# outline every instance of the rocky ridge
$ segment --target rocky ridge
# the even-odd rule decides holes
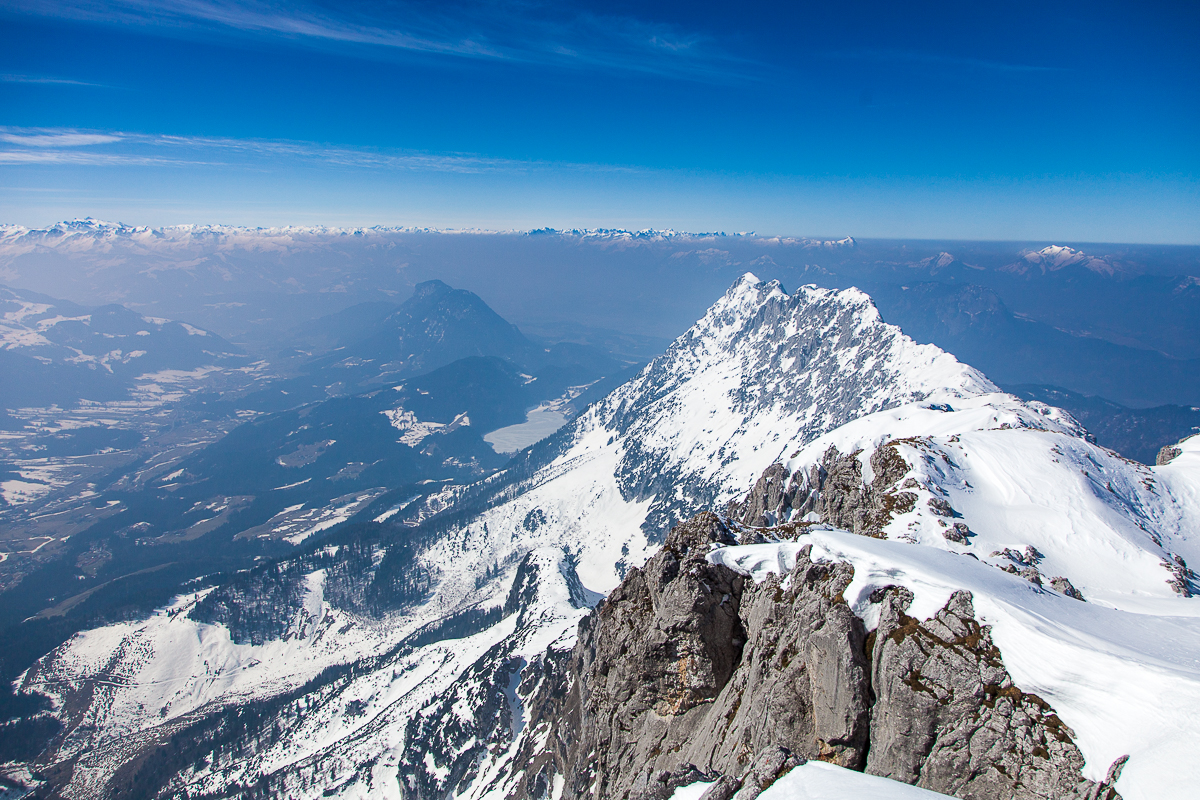
[[[949,403],[988,396],[998,391],[982,374],[934,347],[916,344],[897,328],[883,322],[867,295],[854,289],[837,292],[806,286],[789,296],[777,282],[760,282],[749,273],[731,287],[709,312],[638,375],[572,421],[544,444],[545,461],[520,465],[528,471],[518,490],[497,497],[429,550],[428,558],[440,564],[447,585],[473,585],[478,575],[460,553],[484,553],[484,562],[505,562],[527,546],[564,546],[578,553],[581,579],[600,592],[614,588],[628,569],[649,559],[672,525],[701,510],[721,506],[741,495],[765,468],[796,449],[859,417],[920,402]],[[426,501],[431,509],[460,501],[435,496]]]
[[[404,798],[552,796],[587,782],[585,742],[612,744],[603,759],[613,797],[658,792],[700,776],[763,786],[786,765],[805,757],[870,769],[876,742],[888,741],[888,712],[936,695],[931,732],[878,768],[932,775],[967,749],[970,781],[955,792],[985,798],[1004,782],[988,773],[997,762],[1015,781],[1080,797],[1108,782],[1103,771],[1122,754],[1079,725],[1079,697],[1055,695],[1029,679],[1028,650],[1008,649],[991,591],[995,586],[1092,620],[1133,594],[1176,616],[1170,629],[1178,652],[1193,653],[1183,600],[1165,581],[1183,572],[1174,556],[1194,558],[1186,539],[1196,453],[1190,444],[1166,467],[1142,468],[1090,444],[1070,416],[996,392],[980,375],[933,348],[921,348],[881,321],[858,293],[782,292],[776,286],[743,281],[635,389],[620,390],[547,445],[548,467],[531,466],[525,483],[504,483],[504,501],[470,514],[453,497],[427,522],[425,546],[406,560],[429,577],[427,593],[383,624],[388,634],[370,653],[269,700],[252,731],[216,745],[204,740],[183,748],[189,761],[160,796],[232,794],[255,785],[271,796],[359,796],[400,792]],[[758,479],[757,490],[732,508],[738,518],[700,536],[679,525],[653,557],[645,526],[655,501],[673,516],[744,494]],[[687,480],[624,497],[618,472],[632,437],[677,466]],[[905,599],[895,564],[937,564],[969,596]],[[559,567],[538,569],[537,586],[559,586],[545,616],[516,613],[505,599],[523,595],[531,552]],[[814,548],[768,576],[715,557],[757,558],[755,548],[801,551],[799,540]],[[572,583],[615,593],[574,637],[575,622],[586,613],[567,588]],[[1125,774],[1145,775],[1173,753],[1167,741],[1141,736],[1156,753],[1134,753]],[[161,643],[223,632],[184,617],[162,622]],[[1005,569],[1066,577],[1090,600],[1085,604]],[[1092,786],[1083,784],[1053,709],[1074,726]],[[876,566],[833,553],[835,522],[864,554],[881,556]],[[241,674],[278,645],[266,641],[239,652]],[[213,693],[207,711],[215,721],[244,698]],[[131,667],[123,694],[151,691],[146,671]],[[868,634],[883,625],[886,605],[900,627],[870,648]],[[954,728],[943,708],[979,715],[981,727]],[[860,583],[873,569],[880,596],[859,604]],[[1004,517],[995,499],[1020,495],[1021,518]],[[925,652],[937,640],[954,643],[954,658]],[[1186,747],[1172,716],[1161,730]],[[630,413],[624,433],[604,423]],[[880,707],[881,686],[902,683]],[[336,647],[344,627],[331,627],[327,644]],[[1027,657],[999,659],[992,647]],[[207,673],[183,679],[211,686]],[[877,676],[874,660],[893,654]],[[1121,559],[1092,557],[1116,549]]]
[[[1070,732],[1044,700],[1015,686],[987,629],[976,620],[969,592],[956,592],[933,617],[921,621],[905,614],[913,594],[900,586],[879,593],[879,625],[869,633],[841,596],[855,572],[850,564],[815,561],[806,547],[790,572],[758,583],[708,558],[712,547],[737,546],[736,526],[706,512],[676,527],[659,553],[627,579],[581,623],[578,641],[567,659],[531,699],[530,735],[518,761],[530,764],[510,788],[508,797],[537,797],[561,775],[564,798],[666,800],[678,785],[704,779],[717,782],[706,797],[726,800],[745,783],[751,786],[738,797],[754,796],[789,766],[814,758],[963,798],[1078,798],[1114,800],[1119,763],[1106,782],[1095,783],[1080,776],[1083,760]],[[769,529],[739,532],[759,537],[793,533]]]

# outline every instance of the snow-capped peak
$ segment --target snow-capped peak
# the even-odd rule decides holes
[[[1107,256],[1097,257],[1068,246],[1052,245],[1034,251],[1023,251],[1021,260],[1002,269],[1022,274],[1037,268],[1041,273],[1054,272],[1068,267],[1079,266],[1096,273],[1109,276],[1128,271],[1128,267]]]
[[[417,233],[543,236],[571,237],[586,240],[636,244],[719,238],[757,238],[765,242],[800,246],[804,248],[833,250],[856,247],[857,243],[853,237],[826,239],[783,237],[762,238],[751,232],[728,233],[721,231],[678,231],[671,229],[573,228],[569,229],[543,228],[528,230],[468,229],[398,226],[347,227],[308,225],[255,227],[213,224],[184,224],[155,227],[116,223],[85,217],[59,222],[40,229],[0,223],[0,256],[21,254],[35,247],[60,249],[66,246],[77,249],[83,241],[132,244],[144,247],[154,244],[169,249],[193,244],[234,243],[249,247],[274,242],[311,242],[349,237],[370,237]]]
[[[616,584],[627,567],[640,564],[674,522],[742,495],[766,467],[800,445],[862,416],[917,401],[946,403],[999,391],[982,374],[932,345],[919,345],[883,320],[867,295],[858,289],[834,291],[806,285],[790,296],[777,281],[764,282],[747,272],[694,325],[635,378],[579,417],[560,433],[560,455],[530,478],[531,490],[484,513],[435,546],[429,556],[432,568],[445,575],[444,590],[474,586],[478,563],[503,563],[536,546],[562,546],[579,555],[579,574],[589,588],[606,591]]]
[[[539,653],[565,651],[585,607],[646,559],[670,523],[744,494],[769,465],[790,481],[817,473],[824,458],[859,465],[841,485],[862,509],[873,497],[886,499],[887,520],[866,537],[796,520],[802,539],[713,550],[709,557],[748,575],[788,571],[805,545],[813,559],[850,562],[854,580],[839,596],[871,627],[875,590],[904,585],[916,599],[909,612],[923,618],[959,589],[968,589],[1020,690],[1050,701],[1062,722],[1075,728],[1091,780],[1132,753],[1120,790],[1127,797],[1184,797],[1161,788],[1195,784],[1195,709],[1200,708],[1200,633],[1185,556],[1200,561],[1192,536],[1200,513],[1200,437],[1180,443],[1162,467],[1142,468],[1088,442],[1080,425],[1063,412],[1002,393],[978,371],[886,324],[863,291],[802,287],[793,294],[748,272],[639,376],[592,407],[541,448],[547,455],[467,488],[454,487],[425,505],[430,514],[448,506],[435,542],[417,556],[435,587],[427,602],[376,627],[352,621],[325,600],[321,573],[309,573],[291,641],[234,647],[224,629],[170,616],[151,626],[115,625],[77,637],[25,676],[63,693],[77,677],[86,690],[127,665],[117,710],[81,732],[115,750],[120,734],[140,733],[163,717],[234,702],[249,675],[294,684],[329,662],[359,660],[358,666],[285,708],[286,735],[248,758],[199,760],[185,776],[196,793],[218,794],[269,777],[289,796],[370,796],[376,787],[421,786],[423,795],[445,794],[470,769],[475,778],[457,797],[487,797],[518,769],[519,736],[547,736],[528,715],[540,673]],[[185,640],[188,659],[144,659],[134,642],[165,649]],[[400,647],[419,620],[426,635],[463,623],[454,640],[417,635]],[[316,617],[329,620],[324,639],[309,635]]]

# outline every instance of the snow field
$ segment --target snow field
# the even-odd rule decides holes
[[[844,593],[847,602],[871,629],[877,624],[879,608],[868,600],[874,589],[903,584],[916,595],[908,614],[922,620],[933,615],[959,588],[971,591],[977,616],[992,629],[992,636],[1017,687],[1044,698],[1076,735],[1076,742],[1086,759],[1085,778],[1102,781],[1113,761],[1123,755],[1131,756],[1116,787],[1126,799],[1187,798],[1200,778],[1200,765],[1189,754],[1200,748],[1200,732],[1193,723],[1200,713],[1200,608],[1191,600],[1179,598],[1155,616],[1079,602],[965,556],[895,541],[879,540],[830,529],[814,530],[796,542],[722,548],[711,552],[709,559],[760,580],[768,573],[786,574],[794,566],[798,550],[811,543],[813,559],[850,562],[855,568],[854,580]]]
[[[969,589],[1017,685],[1046,699],[1075,732],[1091,778],[1100,780],[1115,757],[1131,755],[1118,787],[1126,799],[1185,797],[1200,775],[1191,758],[1200,743],[1193,721],[1200,715],[1200,603],[1173,592],[1165,563],[1177,555],[1200,566],[1200,436],[1183,444],[1175,461],[1153,469],[1134,464],[1087,442],[1079,425],[1063,412],[1005,395],[974,369],[883,324],[865,294],[804,287],[792,297],[748,274],[666,353],[630,382],[572,422],[566,451],[529,480],[530,489],[451,531],[419,557],[437,578],[433,596],[416,611],[374,625],[326,605],[319,573],[307,577],[304,635],[256,647],[233,644],[226,629],[187,620],[188,597],[148,620],[84,632],[32,669],[26,682],[62,697],[88,683],[107,693],[88,708],[98,732],[78,735],[74,752],[202,706],[263,697],[300,685],[329,664],[369,663],[344,684],[302,699],[293,728],[279,743],[238,763],[211,765],[187,778],[194,793],[226,791],[232,782],[283,771],[323,776],[320,785],[288,785],[292,796],[396,797],[401,760],[411,754],[403,733],[413,716],[429,712],[471,666],[497,646],[524,662],[571,645],[579,617],[565,581],[550,580],[518,626],[516,614],[470,637],[397,651],[405,635],[467,606],[501,604],[520,560],[532,551],[541,574],[552,576],[569,556],[586,588],[607,593],[656,549],[642,529],[654,503],[667,499],[685,516],[744,495],[767,466],[780,459],[791,473],[817,464],[830,444],[857,456],[869,483],[871,452],[891,440],[908,465],[917,505],[885,526],[886,541],[815,529],[797,543],[725,548],[711,557],[750,574],[788,571],[801,544],[814,544],[814,556],[853,562],[856,578],[844,596],[871,626],[879,610],[867,601],[872,588],[903,583],[916,593],[911,615],[929,617],[957,588]],[[771,788],[781,798],[913,798],[939,795],[813,762]],[[515,745],[488,753],[465,797],[483,797],[511,771]],[[636,491],[622,478],[635,455],[677,482],[655,491]],[[944,539],[946,520],[927,505],[932,497],[947,501],[974,535],[965,546]],[[1017,554],[1032,548],[1045,588],[996,568],[1013,563],[1005,548]],[[1086,604],[1048,589],[1048,578],[1062,575],[1084,593]],[[423,501],[430,512],[453,506],[464,490],[456,488]],[[813,349],[792,347],[793,340],[816,331]],[[448,768],[430,753],[432,773]]]
[[[881,777],[869,775],[819,761],[810,761],[789,771],[759,795],[762,800],[934,800],[948,796]],[[714,784],[700,782],[678,788],[670,800],[700,800],[706,790]]]

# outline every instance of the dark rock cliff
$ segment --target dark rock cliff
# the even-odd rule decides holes
[[[582,622],[574,650],[548,660],[528,703],[530,733],[516,762],[525,765],[509,796],[545,797],[558,778],[564,781],[562,798],[664,800],[681,784],[715,779],[711,800],[726,800],[740,787],[752,797],[791,766],[815,758],[972,800],[1116,799],[1114,789],[1082,779],[1083,759],[1068,729],[1044,701],[1015,687],[986,628],[976,621],[969,592],[957,592],[934,617],[921,621],[905,615],[913,596],[899,586],[878,593],[881,623],[870,635],[841,596],[854,576],[850,563],[814,562],[804,547],[792,572],[757,583],[705,558],[712,547],[736,542],[732,528],[712,513],[702,513],[673,529],[661,551],[626,580]]]
[[[871,714],[871,747],[865,770],[874,774],[967,799],[1117,798],[1114,789],[1082,779],[1083,758],[1067,728],[1044,700],[1015,686],[986,627],[976,621],[970,592],[957,591],[934,616],[922,622],[905,614],[913,595],[905,588],[893,588],[884,592],[879,626],[871,635],[871,682],[876,698]]]
[[[824,522],[856,533],[877,536],[893,515],[911,510],[918,496],[897,485],[910,468],[891,443],[875,450],[870,460],[874,478],[868,483],[863,481],[859,452],[841,454],[836,447],[830,446],[819,463],[812,466],[807,473],[799,469],[789,477],[783,465],[775,463],[764,472],[751,491],[742,501],[731,503],[728,510],[731,517],[745,525],[770,526],[792,519],[803,519],[813,514]]]

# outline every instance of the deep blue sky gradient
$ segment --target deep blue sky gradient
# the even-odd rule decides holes
[[[153,224],[182,222],[376,224],[498,227],[605,226],[740,230],[779,234],[1200,242],[1200,5],[1070,3],[618,4],[465,3],[271,4],[248,2],[0,2],[0,221],[34,225],[85,214]],[[79,132],[116,137],[82,143],[61,138]]]

